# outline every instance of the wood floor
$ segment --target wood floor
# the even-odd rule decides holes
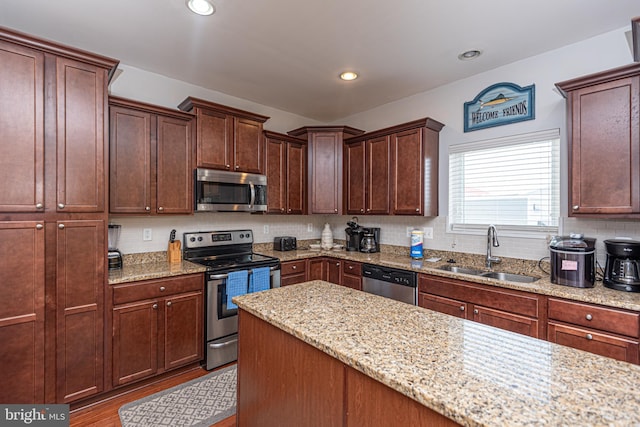
[[[70,418],[70,427],[83,427],[87,426],[104,427],[121,427],[120,420],[118,414],[118,409],[125,404],[199,377],[207,374],[211,372],[201,368],[197,368],[181,374],[133,391],[124,395],[115,397],[105,402],[93,405],[87,408],[80,409],[71,413]],[[234,415],[215,424],[211,427],[234,427],[236,424],[236,416]]]

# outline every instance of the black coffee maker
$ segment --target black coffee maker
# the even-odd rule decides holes
[[[630,292],[640,292],[640,241],[624,239],[610,239],[604,241],[607,255],[603,282],[604,286],[613,289]]]
[[[380,228],[376,227],[363,227],[362,239],[360,243],[360,252],[374,253],[380,251]]]
[[[361,243],[363,236],[364,229],[358,225],[355,220],[350,220],[352,221],[347,222],[347,228],[345,229],[346,237],[346,251],[360,251]]]

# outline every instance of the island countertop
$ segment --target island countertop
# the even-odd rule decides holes
[[[408,397],[460,424],[470,426],[520,425],[640,426],[640,366],[622,362],[536,339],[321,281],[314,281],[233,298],[240,308],[275,326]]]

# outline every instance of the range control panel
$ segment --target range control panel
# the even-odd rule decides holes
[[[253,235],[252,230],[233,230],[231,231],[192,232],[183,234],[184,247],[188,249],[209,247],[214,246],[234,245],[243,244],[253,244]]]

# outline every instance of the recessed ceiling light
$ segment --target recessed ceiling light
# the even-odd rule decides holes
[[[187,0],[186,3],[189,9],[196,14],[205,16],[213,14],[215,11],[214,5],[207,0]]]
[[[482,52],[479,50],[468,50],[458,55],[458,59],[463,60],[469,60],[474,59],[480,56]]]
[[[339,77],[343,80],[348,81],[355,80],[358,76],[358,74],[354,72],[348,71],[341,73]]]

